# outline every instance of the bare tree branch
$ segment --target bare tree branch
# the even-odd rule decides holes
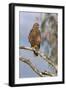
[[[48,76],[54,76],[54,74],[50,74],[52,73],[45,71],[41,72],[35,67],[37,66],[34,66],[30,60],[22,57],[20,57],[19,60],[29,65],[34,72],[41,77]]]
[[[34,51],[40,55],[40,57],[41,57],[45,60],[51,65],[55,68],[55,69],[57,73],[57,68],[51,60],[45,55],[43,55],[45,54],[39,51],[36,51],[35,48],[26,47],[24,46],[20,46],[19,49],[23,49],[27,50]]]

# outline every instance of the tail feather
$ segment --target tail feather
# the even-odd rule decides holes
[[[36,47],[34,48],[38,51],[40,48],[40,44]],[[34,51],[35,56],[39,56],[37,55],[39,54]]]
[[[38,56],[38,52],[37,54],[34,50],[34,55],[37,56]]]

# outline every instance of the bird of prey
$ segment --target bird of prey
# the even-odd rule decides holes
[[[37,52],[40,48],[41,38],[41,34],[39,28],[39,24],[38,23],[34,23],[34,24],[31,31],[30,32],[28,38],[32,48],[34,48]],[[38,55],[38,53],[34,51],[34,53],[37,57]]]

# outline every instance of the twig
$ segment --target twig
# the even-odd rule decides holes
[[[52,74],[46,71],[42,72],[41,72],[34,66],[30,60],[22,57],[20,57],[19,60],[29,65],[33,71],[39,75],[40,77],[49,76],[54,76],[54,74]]]
[[[51,65],[55,68],[55,69],[57,73],[57,68],[52,61],[48,59],[46,55],[43,55],[45,54],[39,51],[36,51],[35,48],[26,47],[24,46],[20,46],[19,49],[24,49],[32,51],[35,51],[37,53],[45,60]]]

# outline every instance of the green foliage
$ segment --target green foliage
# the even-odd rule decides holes
[[[46,19],[44,18],[43,22],[42,20],[41,28],[41,32],[45,32],[45,27]]]

